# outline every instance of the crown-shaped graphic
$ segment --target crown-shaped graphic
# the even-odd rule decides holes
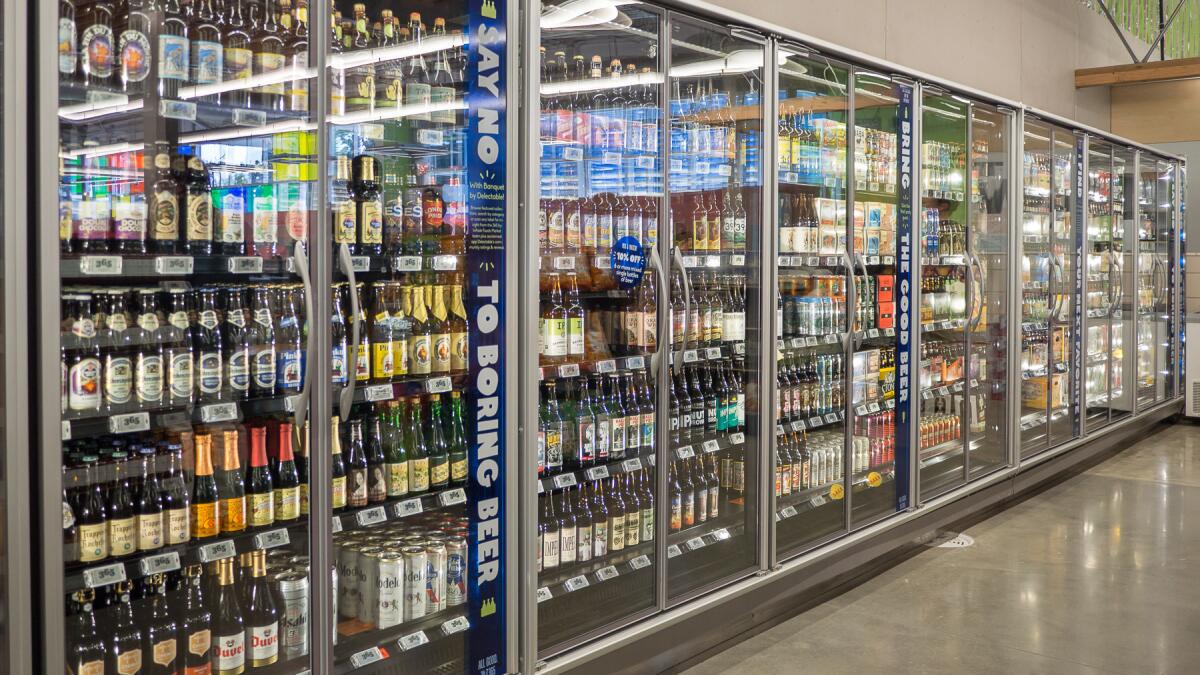
[[[483,601],[480,608],[480,617],[492,616],[496,611],[495,598],[490,598]]]
[[[481,15],[486,18],[496,19],[496,10],[494,0],[483,0],[481,11]]]

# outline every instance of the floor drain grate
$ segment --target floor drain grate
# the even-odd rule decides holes
[[[972,546],[975,542],[974,538],[967,534],[963,533],[944,532],[937,535],[931,540],[925,544],[927,547],[948,548],[964,548]]]

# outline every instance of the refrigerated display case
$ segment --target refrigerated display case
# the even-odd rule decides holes
[[[1136,375],[1136,403],[1139,411],[1175,396],[1175,315],[1178,305],[1172,283],[1176,267],[1176,219],[1175,164],[1144,151],[1138,155],[1137,286],[1136,329],[1137,336]]]
[[[1024,120],[1022,186],[1021,267],[1021,405],[1020,409],[1021,457],[1028,457],[1079,435],[1077,378],[1073,368],[1077,365],[1080,304],[1077,274],[1082,247],[1082,230],[1076,214],[1082,211],[1079,170],[1081,134],[1026,114]]]
[[[44,396],[39,417],[55,434],[43,447],[44,540],[47,670],[74,672],[326,672],[423,670],[493,672],[508,669],[503,559],[506,432],[505,380],[506,108],[505,4],[343,3],[267,0],[130,3],[61,3],[39,16],[41,62],[58,80],[42,114],[59,122],[43,142],[42,172],[57,185],[58,241],[41,225],[42,363],[60,362],[60,397]]]

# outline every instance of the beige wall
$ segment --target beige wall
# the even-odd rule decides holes
[[[1130,58],[1105,18],[1076,0],[819,0],[707,0],[713,4],[761,19],[855,50],[1105,129],[1110,125],[1109,96],[1107,88],[1075,90],[1072,77],[1076,68],[1129,63]]]

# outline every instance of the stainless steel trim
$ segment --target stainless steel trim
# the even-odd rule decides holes
[[[1020,426],[1021,406],[1021,357],[1023,340],[1022,315],[1022,288],[1020,271],[1024,262],[1023,230],[1024,216],[1023,182],[1024,134],[1024,110],[1018,109],[1010,116],[1009,129],[1009,192],[1016,195],[1009,209],[1009,221],[1007,230],[1010,236],[1009,247],[1008,291],[1009,325],[1007,340],[1009,361],[1007,365],[1007,409],[1008,435],[1006,443],[1007,466],[1015,468],[1019,465],[1023,440]]]
[[[760,451],[758,537],[760,570],[764,571],[774,566],[777,556],[775,523],[776,499],[772,478],[775,470],[777,454],[777,438],[775,434],[775,413],[778,409],[778,367],[776,299],[778,295],[778,259],[776,250],[778,226],[778,172],[777,168],[779,96],[762,95],[762,135],[766,140],[763,144],[762,179],[758,265],[759,309],[759,381],[758,447]],[[762,92],[778,91],[778,49],[774,40],[768,40],[765,47]]]
[[[975,107],[974,102],[968,102],[966,120],[966,144],[965,148],[966,160],[967,183],[965,217],[965,235],[963,245],[967,263],[965,288],[966,320],[964,326],[964,352],[967,364],[965,375],[967,380],[960,402],[960,422],[963,458],[963,483],[969,481],[971,472],[971,437],[970,426],[967,415],[971,398],[972,389],[970,385],[969,365],[971,356],[971,336],[983,317],[983,305],[981,301],[979,316],[972,316],[973,302],[976,293],[982,293],[982,288],[976,290],[974,271],[979,263],[972,249],[972,227],[974,223],[971,195],[974,189],[973,150]],[[981,264],[979,265],[981,286],[984,278]],[[918,467],[920,462],[918,448]]]
[[[846,156],[846,186],[847,244],[842,248],[846,266],[847,300],[845,336],[842,342],[843,356],[843,392],[852,392],[853,364],[853,355],[857,347],[852,329],[851,308],[856,306],[854,279],[854,261],[849,249],[853,241],[853,215],[857,196],[856,191],[855,167],[856,153],[848,149]],[[842,501],[843,512],[842,517],[843,523],[841,532],[843,536],[853,531],[852,512],[853,490],[849,489],[852,472],[845,471],[845,467],[852,467],[853,437],[852,433],[853,425],[851,396],[844,395],[843,458],[843,488],[845,497]],[[851,144],[857,129],[856,99],[858,68],[848,65],[846,69],[847,77],[846,87],[847,97],[847,145]]]
[[[506,659],[504,669],[513,674],[522,670],[524,644],[521,636],[525,630],[521,609],[531,598],[520,596],[521,582],[520,577],[523,533],[520,507],[521,408],[522,384],[528,377],[521,350],[522,325],[512,317],[519,314],[526,289],[522,285],[525,276],[509,256],[505,271],[504,305],[506,318],[504,338],[505,390],[516,393],[517,407],[506,408],[506,419],[501,421],[505,428],[504,483],[502,494],[505,514],[502,563],[509,572],[505,577],[504,601],[506,622],[503,627]],[[506,36],[515,36],[517,40],[506,37],[506,147],[514,149],[506,154],[506,176],[509,184],[521,178],[520,170],[528,161],[521,142],[524,118],[512,111],[523,109],[524,97],[537,96],[538,88],[524,88],[521,78],[525,70],[522,48],[529,53],[533,44],[522,34],[525,12],[519,0],[506,3]],[[520,206],[524,196],[519,188],[505,192],[505,251],[518,251],[517,260],[527,248],[524,244]],[[464,666],[470,669],[468,653]],[[531,109],[541,111],[536,104]]]
[[[1086,425],[1088,404],[1085,383],[1087,368],[1086,362],[1088,314],[1086,307],[1088,269],[1087,265],[1088,251],[1088,243],[1087,229],[1089,220],[1087,209],[1089,198],[1087,194],[1088,186],[1087,180],[1090,170],[1089,156],[1091,137],[1083,133],[1082,176],[1074,176],[1071,183],[1073,200],[1072,207],[1082,198],[1083,211],[1075,215],[1075,227],[1083,230],[1078,236],[1082,238],[1084,244],[1076,254],[1076,277],[1083,280],[1082,286],[1075,288],[1074,303],[1082,305],[1079,315],[1079,322],[1074,329],[1079,331],[1078,339],[1071,342],[1071,348],[1078,365],[1070,375],[1075,388],[1078,405],[1080,436],[1085,436],[1088,430]],[[1074,194],[1081,184],[1085,193],[1081,196]],[[1078,165],[1074,160],[1071,165],[1073,175]],[[1074,352],[1074,346],[1077,342],[1080,346],[1079,352]]]
[[[668,545],[670,509],[669,486],[669,471],[672,455],[670,444],[671,378],[675,368],[672,363],[670,367],[662,367],[657,374],[656,429],[657,434],[655,483],[657,512],[655,516],[656,537],[655,550],[655,606],[660,613],[667,608],[669,601],[669,568]],[[668,11],[662,11],[659,17],[659,67],[665,75],[659,89],[660,103],[659,145],[663,170],[660,179],[661,196],[659,210],[658,245],[665,246],[668,251],[676,252],[675,231],[669,190],[670,142],[670,103],[671,79],[669,74],[673,54],[670,38],[671,24]],[[658,297],[658,312],[660,332],[657,349],[660,359],[673,357],[673,322],[670,292],[671,286],[669,282],[662,287],[666,293]],[[688,312],[685,305],[682,344],[686,345]],[[672,262],[661,273],[668,276],[674,267]],[[665,340],[661,336],[664,331],[672,340]]]
[[[338,267],[348,279],[348,294],[351,308],[352,322],[352,338],[348,347],[346,368],[347,372],[347,382],[340,391],[338,401],[339,417],[343,422],[348,420],[351,410],[354,392],[357,382],[357,366],[359,359],[359,348],[362,335],[362,309],[359,302],[357,280],[347,243],[343,243],[338,246]],[[369,353],[366,358],[370,359]]]

